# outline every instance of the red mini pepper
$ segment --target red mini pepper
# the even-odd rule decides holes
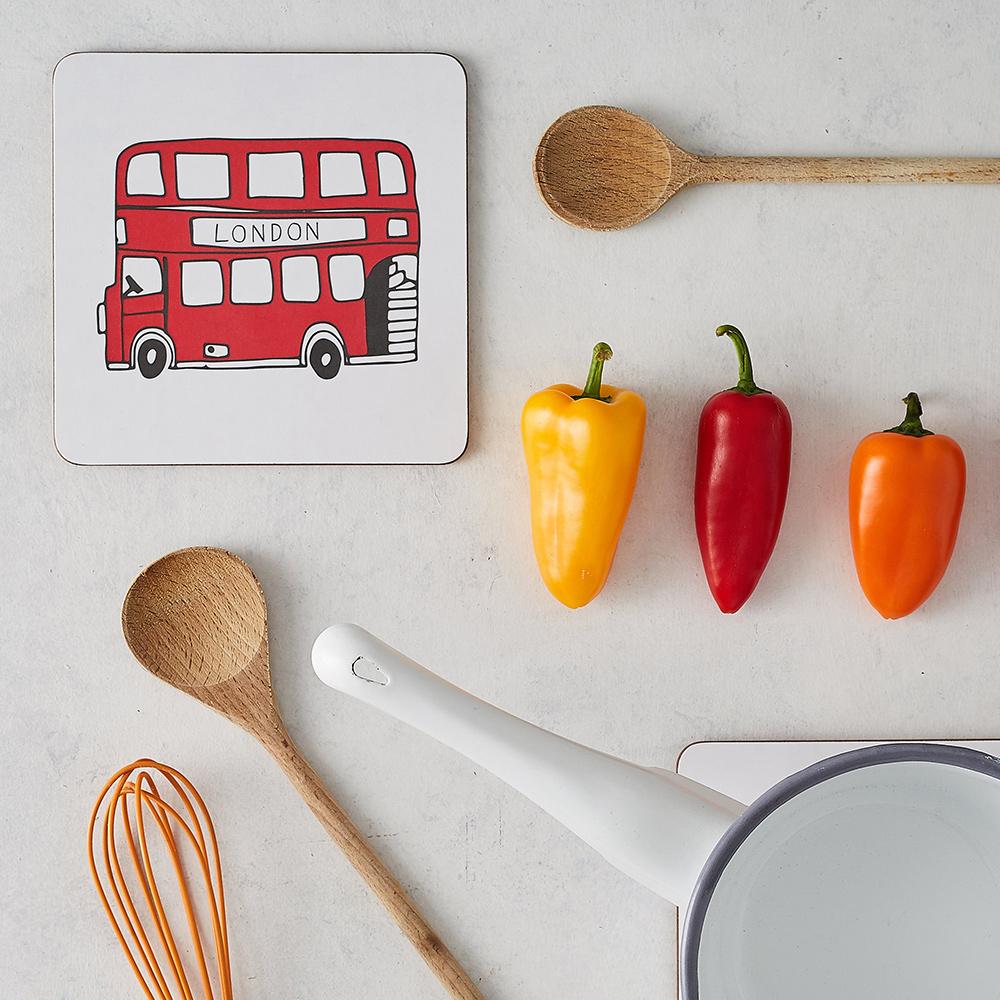
[[[729,335],[737,349],[740,376],[735,387],[715,394],[706,403],[699,422],[695,491],[695,516],[698,539],[708,584],[721,612],[736,613],[753,592],[769,560],[778,537],[786,499],[789,478],[792,429],[790,415],[780,398],[755,385],[749,351],[741,331],[725,324],[716,330],[717,336]]]

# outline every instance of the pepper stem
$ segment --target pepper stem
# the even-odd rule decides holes
[[[737,353],[739,366],[738,380],[734,390],[747,395],[752,395],[760,393],[769,393],[769,391],[761,388],[754,383],[752,364],[749,350],[742,332],[734,326],[727,324],[717,327],[716,336],[729,336],[734,344]]]
[[[601,392],[604,363],[613,356],[613,351],[607,343],[600,342],[595,345],[586,382],[580,395],[573,397],[577,400],[587,398],[606,402],[610,401],[610,396],[602,396]]]
[[[906,404],[906,413],[903,421],[895,427],[887,429],[885,433],[896,433],[916,437],[930,436],[934,433],[924,428],[921,421],[922,407],[919,397],[917,393],[910,391],[901,401]]]

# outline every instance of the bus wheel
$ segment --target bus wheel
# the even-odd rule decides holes
[[[310,348],[308,358],[309,365],[320,378],[327,380],[334,378],[338,373],[342,364],[342,358],[339,346],[331,339],[324,337],[316,340]]]
[[[137,353],[137,363],[140,373],[144,378],[151,379],[161,374],[168,362],[168,348],[161,340],[150,338],[141,344]]]

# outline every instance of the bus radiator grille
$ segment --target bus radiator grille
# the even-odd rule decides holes
[[[366,318],[368,334],[368,352],[370,356],[384,356],[398,354],[416,354],[418,299],[415,255],[401,255],[382,262],[373,268],[368,280]]]

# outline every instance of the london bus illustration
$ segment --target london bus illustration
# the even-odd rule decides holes
[[[417,272],[420,230],[412,152],[400,141],[368,139],[198,139],[142,142],[128,147],[118,156],[116,172],[116,272],[97,309],[98,332],[104,336],[107,369],[135,369],[148,380],[170,369],[199,368],[309,367],[322,379],[332,379],[343,366],[417,361]]]

